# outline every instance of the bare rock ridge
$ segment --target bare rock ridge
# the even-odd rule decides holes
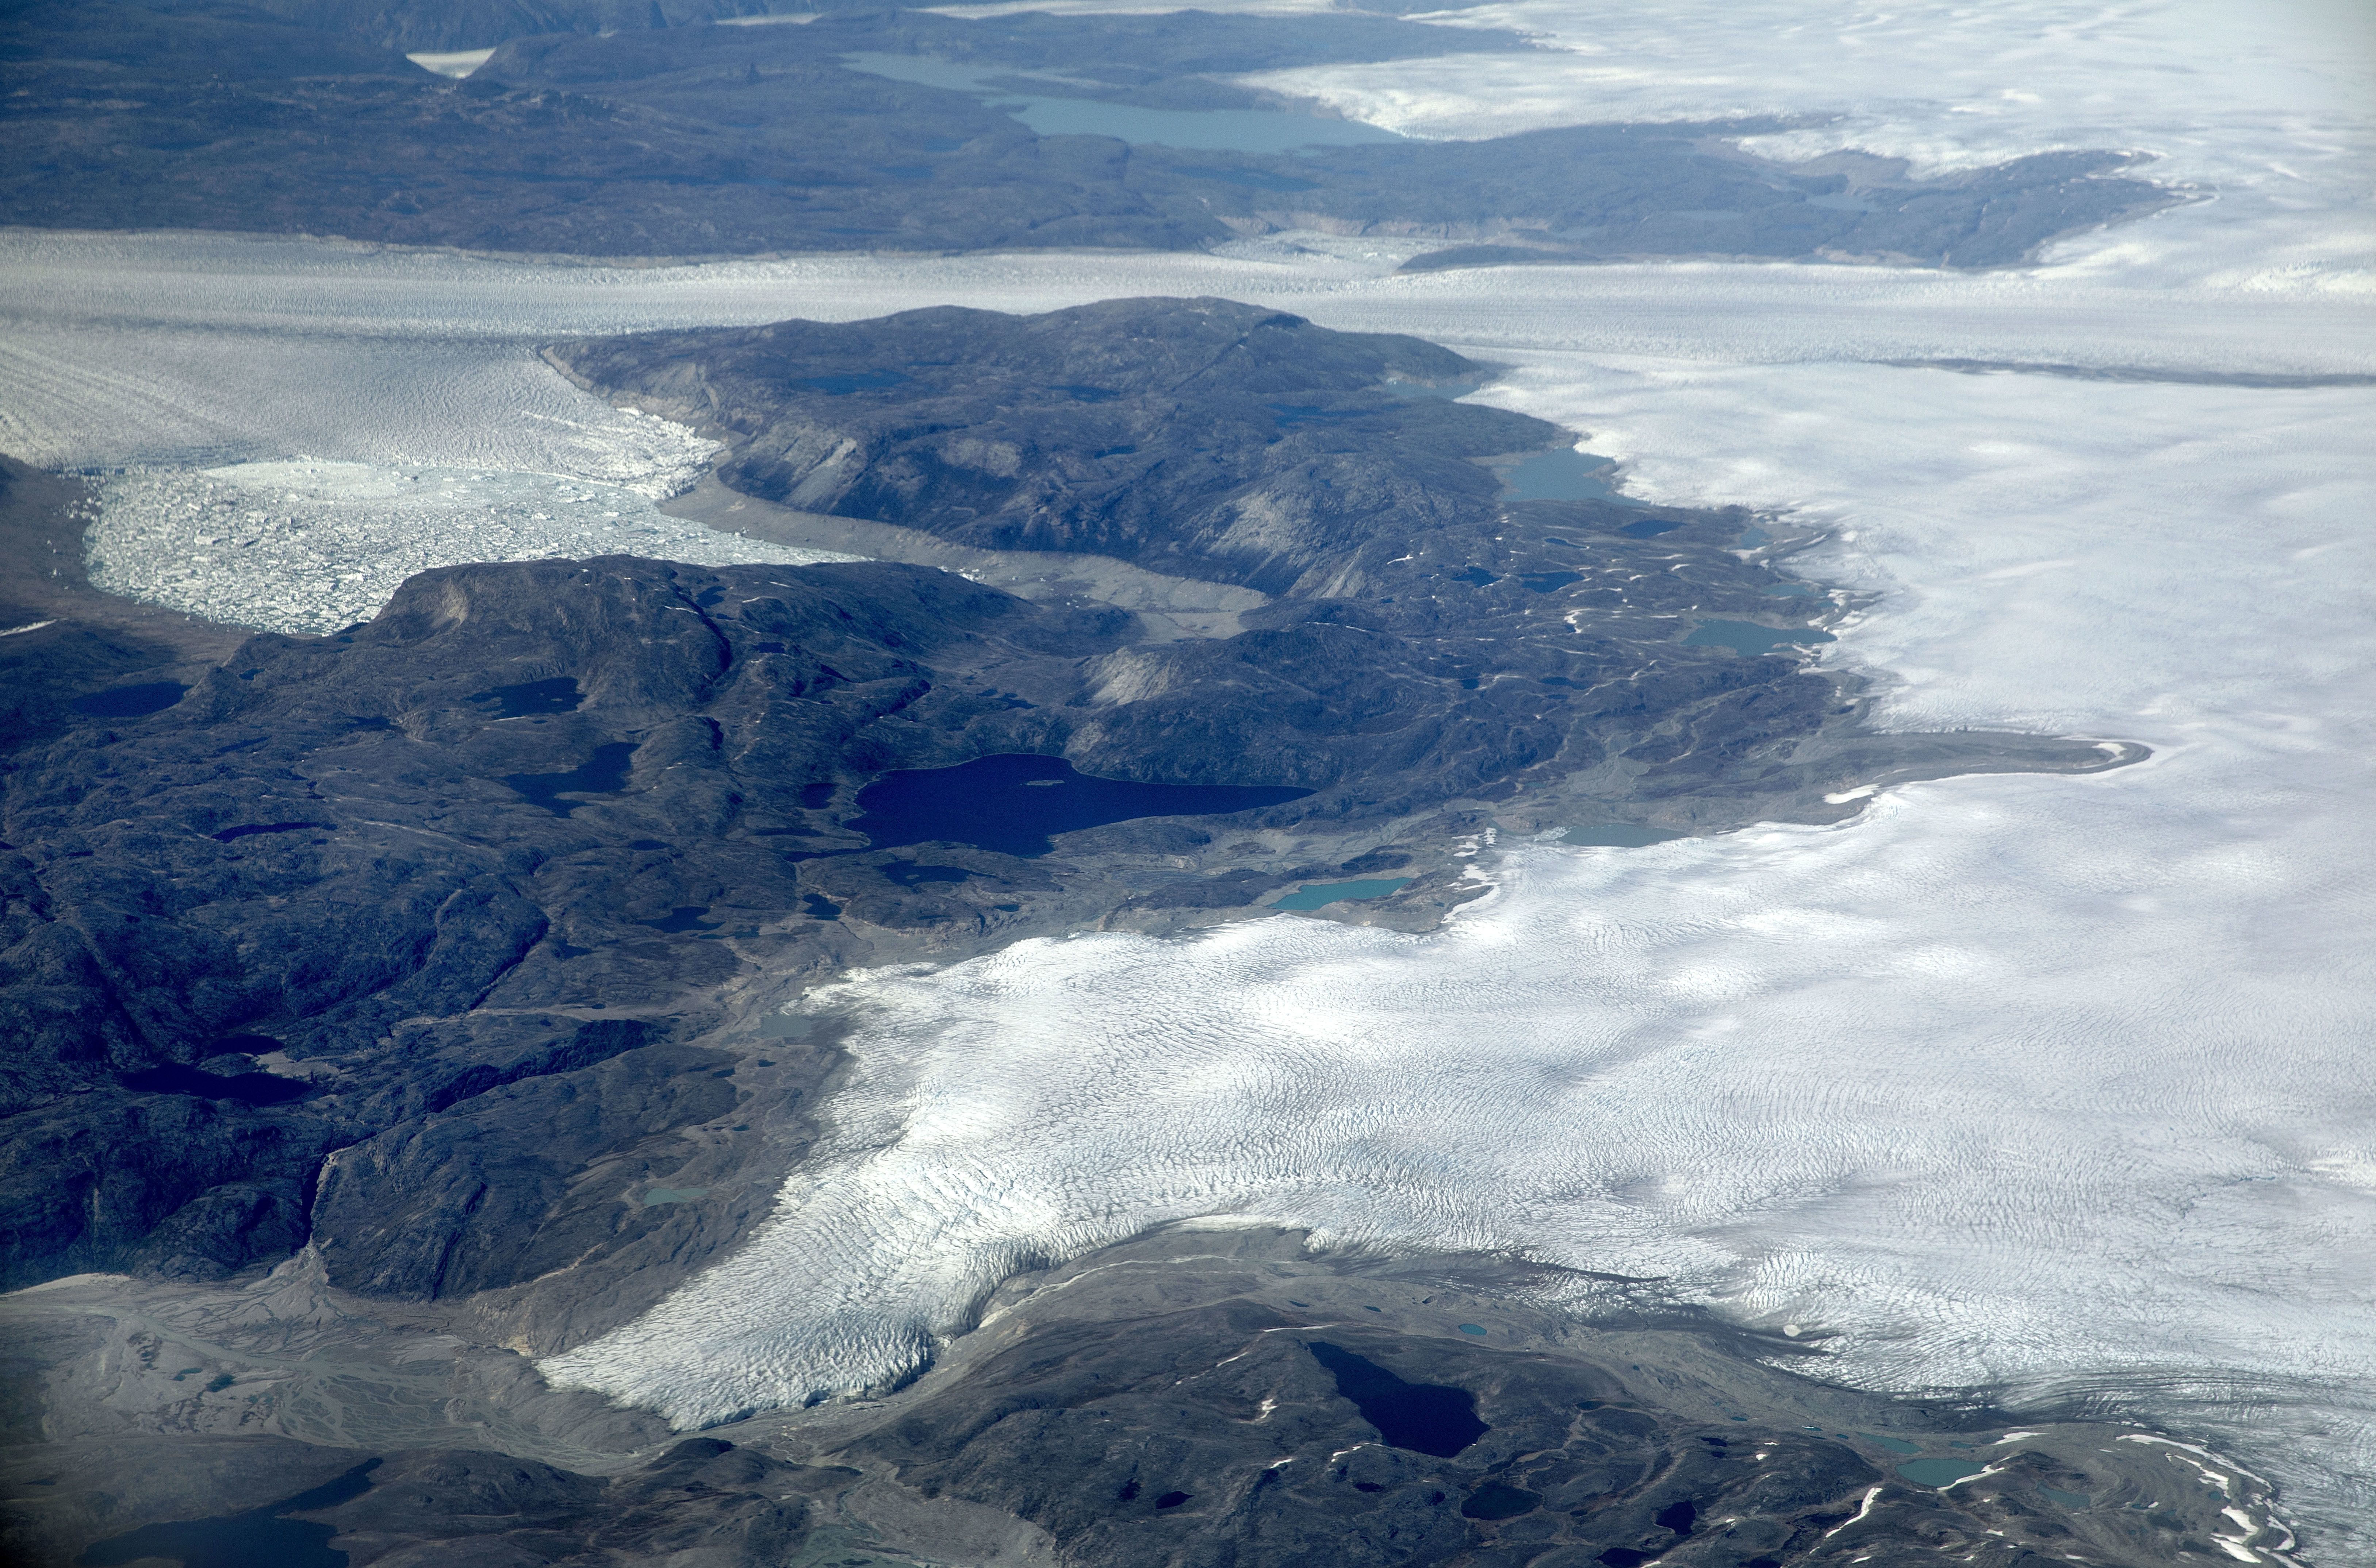
[[[1331,332],[1292,315],[1213,300],[1114,300],[1032,316],[940,306],[851,325],[790,321],[754,328],[662,333],[555,345],[546,359],[588,389],[695,425],[732,445],[719,475],[730,488],[791,507],[913,527],[968,546],[1110,554],[1164,572],[1284,593],[1359,595],[1400,576],[1386,563],[1424,545],[1425,572],[1464,569],[1502,512],[1500,480],[1479,460],[1551,446],[1560,432],[1543,422],[1442,396],[1482,381],[1490,369],[1415,338]]]
[[[1417,267],[1661,255],[1824,257],[1985,267],[2018,262],[2051,238],[2168,205],[2171,194],[2126,174],[2125,155],[2076,149],[1919,181],[1898,161],[1852,155],[1793,166],[1747,155],[1737,142],[1766,123],[1569,127],[1473,142],[1417,141],[1259,151],[1165,146],[1116,135],[1043,135],[992,104],[1007,90],[1128,108],[1312,110],[1232,77],[1294,65],[1528,49],[1519,34],[1348,13],[1287,18],[1210,15],[953,18],[919,10],[828,11],[799,26],[689,26],[762,6],[675,0],[611,31],[624,4],[366,6],[281,0],[264,10],[201,0],[166,6],[42,0],[11,10],[0,195],[13,222],[56,228],[267,232],[541,255],[669,258],[826,251],[938,253],[1022,248],[1203,249],[1251,233],[1314,229],[1418,242]],[[985,93],[891,79],[852,66],[864,54],[953,62],[984,73]],[[455,47],[461,36],[501,48],[462,82],[431,76],[394,50]]]

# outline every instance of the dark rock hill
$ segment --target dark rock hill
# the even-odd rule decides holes
[[[1280,590],[1318,587],[1350,560],[1491,520],[1502,485],[1476,458],[1547,447],[1561,433],[1542,422],[1489,408],[1396,393],[1482,381],[1488,369],[1414,338],[1334,332],[1290,315],[1211,299],[1111,301],[1030,317],[943,306],[859,323],[786,322],[755,328],[666,333],[557,345],[546,357],[578,382],[616,399],[703,425],[734,444],[719,475],[731,488],[792,507],[900,524],[979,547],[1099,552],[1181,575]]]

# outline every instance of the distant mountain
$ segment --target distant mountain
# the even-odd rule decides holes
[[[206,7],[218,15],[235,18],[241,11],[364,42],[398,53],[467,51],[491,47],[511,39],[559,33],[588,34],[706,24],[726,18],[813,13],[819,7],[777,0],[244,0],[244,4]],[[160,0],[151,8],[184,15],[193,10],[187,0]]]
[[[1016,85],[1095,111],[1313,110],[1234,78],[1277,66],[1531,48],[1516,34],[1365,16],[1017,16],[967,19],[918,11],[834,13],[797,26],[641,26],[599,35],[607,8],[496,10],[536,35],[499,38],[449,11],[396,12],[285,3],[287,14],[232,6],[50,3],[18,7],[0,48],[0,201],[16,223],[81,229],[180,228],[300,233],[517,253],[651,257],[1078,247],[1191,251],[1282,229],[1376,234],[1426,248],[1415,267],[1681,255],[1845,258],[1985,267],[2016,263],[2053,237],[2167,204],[2168,194],[2124,173],[2126,156],[2080,149],[1920,181],[1894,160],[1844,156],[1813,165],[1776,164],[1729,144],[1767,124],[1573,126],[1477,142],[1411,141],[1257,151],[1175,147],[1105,134],[1042,134],[992,103]],[[984,93],[890,79],[852,66],[865,53],[1005,68]],[[394,51],[501,44],[463,81],[431,75]]]

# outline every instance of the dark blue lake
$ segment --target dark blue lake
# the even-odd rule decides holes
[[[141,1092],[175,1094],[261,1106],[281,1104],[305,1097],[311,1087],[307,1082],[264,1072],[252,1072],[225,1075],[210,1074],[187,1065],[167,1064],[118,1075],[123,1087]]]
[[[76,697],[69,706],[78,714],[94,718],[123,719],[144,717],[177,704],[189,688],[181,683],[160,682],[120,686]]]
[[[1411,1384],[1370,1360],[1332,1344],[1315,1341],[1306,1344],[1312,1355],[1334,1376],[1339,1395],[1354,1403],[1362,1416],[1390,1446],[1445,1457],[1457,1455],[1491,1429],[1475,1414],[1475,1396],[1456,1386]]]
[[[893,771],[865,787],[856,797],[860,814],[848,824],[880,849],[925,843],[957,843],[1019,857],[1034,857],[1050,852],[1053,835],[1142,817],[1222,814],[1291,802],[1313,793],[1309,790],[1267,786],[1151,784],[1082,775],[1062,757],[1011,754],[985,757],[950,768]]]
[[[328,1545],[337,1533],[334,1526],[283,1518],[283,1514],[333,1508],[359,1495],[370,1486],[369,1474],[380,1462],[374,1458],[311,1491],[239,1515],[151,1524],[94,1544],[75,1560],[79,1568],[111,1568],[145,1560],[175,1561],[190,1568],[344,1568],[350,1555]]]
[[[564,794],[614,793],[624,788],[638,742],[611,742],[598,746],[589,761],[570,771],[542,774],[517,774],[503,776],[501,780],[526,798],[564,817],[585,802],[562,799]]]
[[[501,719],[575,711],[584,700],[574,677],[564,676],[494,687],[471,695],[468,700],[474,703],[491,702],[496,705],[496,717]]]

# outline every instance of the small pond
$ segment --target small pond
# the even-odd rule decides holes
[[[281,1518],[284,1514],[333,1508],[362,1493],[370,1485],[369,1472],[380,1464],[376,1457],[316,1488],[239,1515],[152,1524],[95,1543],[75,1560],[79,1568],[113,1568],[147,1560],[175,1561],[190,1568],[347,1568],[349,1554],[328,1546],[337,1532],[331,1525]]]
[[[1308,884],[1270,905],[1270,909],[1281,910],[1313,910],[1338,901],[1374,899],[1387,896],[1408,884],[1412,878],[1395,878],[1360,880],[1336,884]]]
[[[495,717],[499,719],[571,712],[578,708],[584,698],[574,677],[563,676],[493,687],[471,695],[467,700],[475,703],[491,702],[496,705]]]
[[[616,793],[624,788],[638,742],[611,742],[597,746],[590,760],[566,772],[505,775],[500,780],[526,798],[565,818],[583,802],[562,799],[564,794]]]
[[[1743,656],[1753,657],[1771,653],[1784,647],[1802,647],[1836,641],[1831,634],[1811,627],[1776,628],[1747,622],[1717,619],[1700,623],[1682,641],[1688,646],[1725,647]]]
[[[1535,1510],[1542,1503],[1540,1494],[1494,1479],[1487,1479],[1464,1501],[1460,1511],[1465,1517],[1488,1521],[1498,1521],[1521,1516]]]
[[[89,694],[74,698],[70,706],[75,712],[89,717],[107,719],[128,719],[147,716],[174,706],[190,688],[176,682],[157,682],[120,686]]]
[[[1491,1429],[1475,1414],[1475,1397],[1469,1391],[1454,1386],[1409,1384],[1382,1365],[1332,1344],[1315,1341],[1306,1344],[1311,1353],[1335,1378],[1338,1394],[1355,1404],[1360,1413],[1390,1446],[1443,1457],[1457,1455]]]
[[[1508,497],[1514,500],[1601,500],[1627,505],[1641,505],[1615,491],[1616,467],[1614,460],[1589,453],[1565,448],[1532,457],[1503,470],[1503,477]]]
[[[1942,1489],[1983,1473],[1986,1466],[1965,1460],[1947,1458],[1917,1459],[1896,1467],[1897,1473],[1906,1479],[1919,1485]]]
[[[665,917],[635,922],[666,934],[679,934],[717,930],[724,921],[706,919],[709,909],[705,906],[676,907]]]
[[[311,1087],[306,1081],[263,1072],[246,1072],[225,1075],[208,1073],[188,1065],[167,1064],[122,1074],[118,1076],[122,1087],[137,1092],[176,1094],[261,1107],[284,1103],[305,1097]]]

